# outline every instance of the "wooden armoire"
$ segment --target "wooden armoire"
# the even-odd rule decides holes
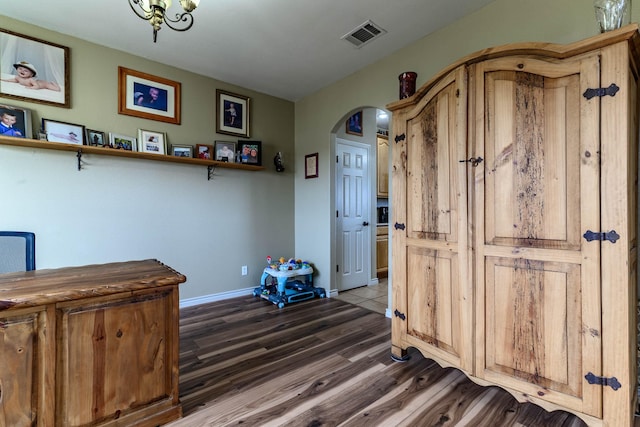
[[[412,97],[387,105],[393,116],[393,132],[389,142],[392,155],[392,354],[403,358],[410,346],[442,365],[459,368],[478,384],[500,386],[521,401],[529,401],[551,411],[560,409],[575,413],[591,426],[632,427],[637,398],[637,315],[638,73],[640,41],[638,26],[634,24],[572,44],[521,43],[483,50],[457,61],[422,86]]]

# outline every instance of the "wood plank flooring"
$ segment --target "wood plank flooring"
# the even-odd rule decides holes
[[[520,404],[506,392],[496,387],[480,387],[453,368],[444,369],[415,351],[411,351],[411,359],[403,364],[390,360],[390,321],[381,314],[334,299],[318,299],[287,305],[283,310],[261,299],[248,296],[182,309],[180,329],[180,395],[184,416],[167,426],[401,426],[469,426],[478,427],[531,426],[575,427],[587,425],[575,416],[561,411],[549,413],[532,404]]]

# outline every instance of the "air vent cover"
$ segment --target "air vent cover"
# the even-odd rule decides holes
[[[364,23],[360,25],[345,35],[340,38],[347,41],[359,48],[369,43],[375,39],[385,34],[387,31],[378,26],[374,23],[369,20]]]

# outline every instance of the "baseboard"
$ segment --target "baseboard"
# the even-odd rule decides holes
[[[256,287],[250,287],[252,288],[247,288],[230,291],[214,294],[180,300],[179,307],[184,308],[198,305],[212,302],[219,301],[242,296],[253,295],[253,291]]]

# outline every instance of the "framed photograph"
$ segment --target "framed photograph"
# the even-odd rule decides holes
[[[171,145],[171,156],[180,157],[192,158],[193,156],[193,146],[187,145]]]
[[[33,138],[32,127],[31,111],[27,109],[0,104],[0,136],[8,136],[22,138]]]
[[[141,152],[164,155],[167,154],[167,140],[166,133],[139,129],[138,133],[139,151]]]
[[[213,155],[214,149],[213,145],[201,144],[197,144],[196,147],[196,154],[197,158],[205,160],[211,160],[213,159]]]
[[[240,162],[246,164],[255,165],[259,166],[262,165],[262,158],[261,141],[239,141],[238,146],[240,153]]]
[[[233,163],[235,162],[235,146],[236,146],[235,142],[215,141],[215,160],[217,161]]]
[[[108,143],[106,139],[105,133],[97,130],[86,129],[86,141],[87,145],[91,146],[102,147],[108,146]]]
[[[42,128],[46,134],[48,142],[53,142],[83,145],[85,144],[85,126],[52,120],[44,118],[42,120]]]
[[[362,124],[363,114],[362,110],[352,115],[346,122],[346,133],[352,135],[363,136]]]
[[[106,147],[117,149],[122,149],[128,151],[137,151],[137,142],[135,137],[128,136],[114,133],[109,133],[109,143]]]
[[[147,119],[176,124],[180,124],[181,118],[181,83],[122,67],[118,67],[118,113]]]
[[[217,133],[225,134],[249,138],[250,136],[249,128],[250,120],[250,98],[245,96],[235,94],[218,89],[216,92],[217,101],[216,114],[216,129]]]
[[[0,29],[0,52],[2,52],[2,59],[0,63],[0,95],[4,97],[68,108],[70,108],[69,55],[69,48],[43,40]]]
[[[312,153],[314,154],[305,155],[305,179],[314,178],[318,178],[318,153]]]

